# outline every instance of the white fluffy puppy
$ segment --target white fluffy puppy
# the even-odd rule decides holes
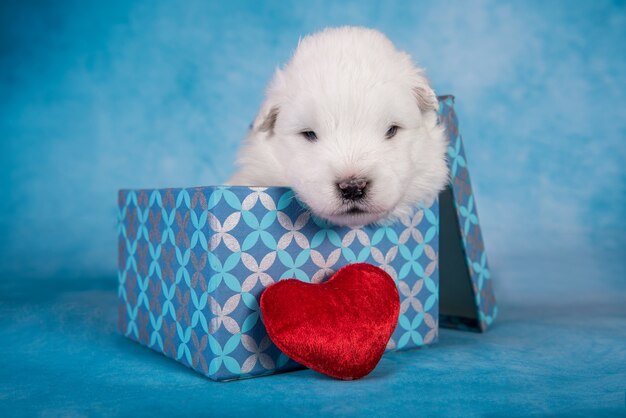
[[[438,102],[421,69],[415,67],[409,55],[396,49],[389,39],[378,31],[356,27],[329,28],[301,39],[292,58],[284,68],[277,70],[267,90],[266,97],[245,141],[238,158],[239,171],[230,179],[229,184],[256,186],[287,186],[293,188],[298,198],[317,215],[339,225],[355,226],[395,219],[410,212],[417,202],[433,200],[448,182],[448,171],[445,158],[446,141],[443,129],[437,123]]]

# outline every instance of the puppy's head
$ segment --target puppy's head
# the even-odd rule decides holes
[[[442,130],[437,124],[437,99],[420,69],[416,68],[407,54],[397,50],[389,40],[379,32],[363,28],[346,27],[326,30],[302,39],[291,61],[281,70],[277,70],[267,92],[267,97],[253,126],[254,141],[262,141],[264,150],[272,155],[276,171],[314,213],[336,224],[353,226],[376,222],[403,215],[419,202],[432,200],[446,184],[448,173],[445,158],[446,144]]]

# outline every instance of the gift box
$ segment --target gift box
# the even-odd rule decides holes
[[[480,225],[475,197],[472,188],[468,165],[458,120],[454,107],[454,95],[439,96],[439,123],[444,126],[448,137],[448,163],[451,179],[449,185],[439,196],[440,218],[440,251],[439,255],[440,277],[440,326],[450,328],[483,332],[488,329],[496,318],[498,311]]]
[[[468,175],[452,99],[449,95],[441,99],[441,123],[446,124],[450,142],[450,165],[454,168],[451,186],[441,197],[446,206],[440,213],[438,202],[416,208],[412,214],[390,225],[350,228],[333,226],[311,214],[296,198],[290,189],[274,187],[209,187],[119,191],[118,276],[119,284],[119,330],[125,336],[172,358],[214,380],[230,380],[301,368],[277,349],[267,335],[259,312],[259,299],[264,288],[278,280],[292,278],[314,283],[325,280],[341,267],[353,262],[367,262],[381,267],[397,282],[401,303],[398,324],[387,346],[387,350],[402,350],[424,346],[437,341],[441,290],[442,320],[446,325],[459,328],[485,330],[495,316],[496,310]],[[447,256],[439,256],[440,216],[446,221],[441,226]],[[445,287],[439,285],[439,264],[442,272],[450,276]]]

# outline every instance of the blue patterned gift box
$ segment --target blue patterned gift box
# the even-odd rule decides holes
[[[260,319],[259,298],[264,288],[278,280],[292,277],[309,282],[322,282],[344,265],[355,262],[368,262],[382,267],[397,281],[402,303],[398,326],[388,345],[388,349],[405,349],[435,342],[438,329],[437,272],[438,228],[437,205],[417,210],[413,215],[387,227],[368,226],[356,229],[334,227],[313,216],[295,199],[292,191],[285,188],[205,187],[203,188],[126,191],[120,192],[119,271],[120,329],[126,336],[165,354],[216,380],[233,379],[299,368],[271,343]]]
[[[298,201],[291,190],[284,188],[215,187],[181,189],[123,190],[119,192],[119,270],[119,329],[125,336],[164,354],[215,380],[226,380],[263,375],[302,367],[277,350],[267,335],[259,313],[259,298],[264,288],[278,280],[291,277],[308,282],[322,282],[344,265],[355,262],[366,262],[379,266],[389,273],[397,283],[401,301],[401,309],[397,327],[388,344],[388,350],[401,350],[423,346],[437,341],[439,321],[439,203],[416,209],[412,215],[386,227],[339,228],[313,216]],[[459,234],[456,239],[466,252],[464,265],[471,274],[472,288],[476,293],[471,305],[479,315],[447,315],[444,319],[449,326],[485,329],[495,315],[495,305],[492,301],[490,283],[475,211],[471,204],[471,188],[455,194],[454,204],[459,216]],[[448,97],[441,100],[441,121],[446,124],[451,142],[451,164],[465,168],[461,147],[452,106],[452,99]],[[450,185],[455,188],[456,172]]]

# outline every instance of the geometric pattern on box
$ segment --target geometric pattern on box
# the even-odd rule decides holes
[[[343,266],[355,262],[367,262],[381,267],[396,280],[401,299],[401,316],[387,347],[390,351],[412,348],[435,342],[438,334],[438,207],[435,201],[431,207],[417,209],[413,215],[386,227],[338,228],[314,217],[302,207],[290,189],[271,187],[201,187],[203,188],[124,191],[119,192],[119,329],[126,336],[167,355],[215,380],[228,380],[288,370],[301,367],[278,350],[268,337],[259,315],[259,299],[262,291],[276,280],[292,277],[309,282],[322,282]]]
[[[441,282],[451,287],[449,292],[462,293],[461,288],[470,285],[468,294],[470,298],[466,303],[471,311],[471,315],[440,315],[440,323],[442,327],[447,327],[485,331],[494,321],[498,312],[480,226],[474,195],[472,189],[462,137],[459,132],[459,125],[454,106],[454,96],[440,96],[439,100],[440,108],[440,122],[445,126],[449,141],[448,152],[448,161],[451,177],[449,191],[451,203],[454,207],[454,219],[444,226],[458,225],[458,232],[455,238],[461,254],[461,258],[454,267],[455,274],[441,274]],[[446,209],[448,199],[444,199],[444,193],[440,198],[440,208],[442,212]],[[442,252],[443,264],[450,254]],[[443,296],[441,301],[443,310],[445,303]],[[450,247],[451,243],[445,243],[446,250]]]

